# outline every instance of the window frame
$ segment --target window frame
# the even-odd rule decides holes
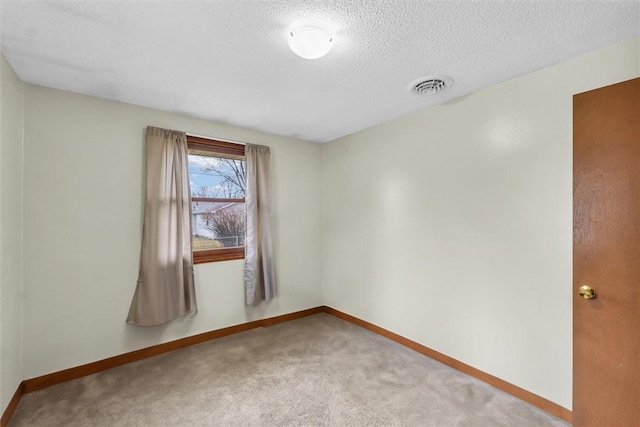
[[[186,134],[188,150],[193,150],[209,152],[213,154],[225,154],[245,157],[245,145],[241,144],[218,140]],[[222,248],[194,251],[192,248],[192,256],[194,264],[243,259],[245,258],[245,246],[240,247]],[[245,198],[239,199],[217,198],[195,197],[191,197],[189,202],[245,202]]]

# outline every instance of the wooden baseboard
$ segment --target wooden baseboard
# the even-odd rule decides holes
[[[323,306],[324,312],[369,330],[392,340],[411,349],[454,368],[508,393],[545,411],[557,417],[570,423],[572,422],[572,411],[533,393],[505,381],[457,360],[395,333],[373,324],[327,306]]]
[[[0,420],[0,427],[5,427],[8,425],[9,421],[13,414],[24,392],[25,387],[24,382],[21,382],[9,403],[4,411]]]
[[[274,317],[252,321],[216,330],[211,331],[142,349],[79,366],[30,379],[24,381],[24,394],[29,393],[43,388],[89,375],[122,365],[182,348],[256,328],[269,326],[319,313],[325,311],[322,306]]]
[[[175,350],[260,327],[265,327],[319,313],[324,312],[369,330],[472,376],[525,401],[549,413],[570,423],[572,422],[572,412],[564,407],[482,371],[395,333],[373,324],[327,306],[320,306],[296,312],[264,319],[257,320],[203,333],[116,356],[23,381],[19,386],[1,418],[0,427],[6,427],[23,394],[29,393],[40,389],[103,371],[112,368]]]

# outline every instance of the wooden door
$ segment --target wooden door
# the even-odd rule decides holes
[[[573,274],[574,278],[573,409],[573,426],[634,426],[640,425],[640,78],[574,96],[574,184],[574,201]],[[578,287],[590,285],[596,293],[593,299],[585,299],[578,294]]]

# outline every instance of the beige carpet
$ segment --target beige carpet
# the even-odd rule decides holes
[[[10,427],[25,426],[215,426],[246,425],[417,426],[567,426],[563,422],[514,397],[373,333],[326,314],[313,316],[267,328],[261,328],[162,355],[31,393],[23,397],[10,423]]]

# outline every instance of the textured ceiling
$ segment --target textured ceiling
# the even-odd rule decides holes
[[[236,1],[86,1],[2,2],[1,50],[22,80],[27,82],[190,115],[312,141],[325,142],[559,62],[566,59],[640,34],[640,1],[404,1],[312,0]],[[335,44],[327,56],[317,60],[304,60],[291,53],[286,42],[287,32],[297,26],[319,25],[334,34]],[[456,80],[452,89],[431,97],[412,95],[406,87],[419,77],[444,73]]]

